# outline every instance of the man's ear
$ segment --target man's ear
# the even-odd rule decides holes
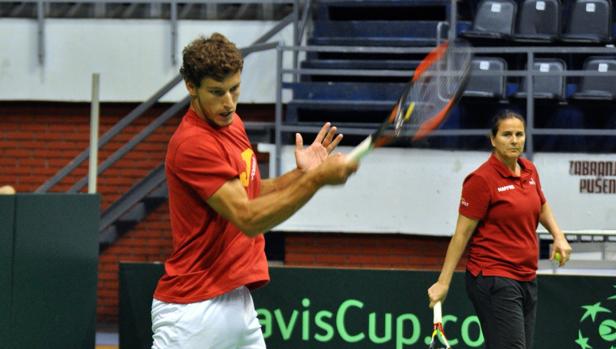
[[[186,81],[185,80],[185,85],[188,92],[191,97],[196,97],[197,95],[197,88],[192,82]]]

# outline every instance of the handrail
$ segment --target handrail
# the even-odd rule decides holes
[[[98,166],[97,174],[99,175],[120,159],[142,141],[146,138],[155,130],[175,115],[189,104],[190,100],[190,96],[186,96],[186,97],[169,108],[129,141],[117,150]],[[74,193],[79,191],[88,184],[88,177],[84,176],[71,187],[68,191],[70,193]]]
[[[552,47],[544,46],[492,47],[479,47],[473,46],[472,53],[487,53],[510,54],[518,53],[521,54],[525,53],[558,54],[584,54],[591,53],[616,55],[615,48],[611,47],[574,46],[570,47],[564,46],[556,46]],[[280,48],[285,51],[295,50],[309,52],[328,52],[351,53],[427,53],[434,49],[434,46],[421,47],[373,46],[339,46],[331,45],[327,46],[323,45],[313,46],[291,46],[285,45]]]
[[[311,0],[306,0],[308,1],[305,1],[303,10],[299,25],[298,26],[298,30],[296,42],[301,45],[301,44],[307,24],[308,19],[309,17],[311,5]]]
[[[145,177],[141,181],[142,185],[134,186],[127,191],[123,196],[124,200],[119,200],[113,203],[101,216],[99,227],[99,231],[102,231],[111,225],[127,211],[140,201],[143,193],[140,193],[141,186],[148,185],[154,187],[158,186],[165,181],[164,164],[161,164],[154,169]]]
[[[150,98],[138,106],[134,109],[100,137],[98,144],[99,149],[107,143],[151,107],[163,96],[176,86],[182,79],[180,75],[178,75],[166,84]],[[89,146],[70,162],[42,185],[34,191],[37,193],[45,193],[62,180],[67,175],[89,158]]]
[[[169,82],[145,102],[141,104],[104,134],[99,140],[98,145],[99,149],[106,144],[132,122],[139,117],[162,97],[183,80],[179,74]],[[292,15],[288,15],[275,26],[256,40],[253,45],[240,49],[244,57],[256,52],[268,50],[272,49],[280,45],[279,43],[264,43],[289,24],[292,20]],[[34,191],[37,193],[45,193],[58,183],[76,168],[84,161],[89,158],[89,146],[86,149],[55,174],[55,175]],[[98,174],[101,173],[122,157],[140,141],[144,139],[156,129],[149,126],[111,155],[98,169]],[[171,107],[161,116],[152,122],[160,126],[174,114],[169,111],[174,110],[176,112],[183,106],[187,105],[188,99],[186,98]],[[83,186],[87,185],[87,179],[82,179],[70,188],[69,192],[79,191]]]

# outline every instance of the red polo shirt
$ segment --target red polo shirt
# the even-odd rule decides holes
[[[470,241],[467,270],[475,276],[481,273],[486,276],[500,276],[522,281],[532,281],[536,276],[538,257],[538,241],[536,231],[542,206],[546,201],[544,197],[536,167],[529,161],[520,157],[518,161],[521,168],[521,176],[515,176],[493,153],[488,160],[466,178],[463,185],[459,213],[470,218],[479,220],[479,224]]]
[[[236,178],[240,179],[250,199],[257,197],[260,189],[260,176],[255,155],[251,147],[242,122],[236,114],[230,126],[215,128],[201,119],[191,108],[186,114],[169,142],[165,163],[167,183],[169,192],[169,205],[173,244],[173,249],[165,264],[165,273],[160,279],[154,295],[157,300],[173,303],[191,303],[213,298],[244,285],[250,288],[258,287],[269,280],[268,268],[264,248],[264,238],[261,234],[253,238],[249,237],[207,205],[206,200],[212,195],[227,181]]]

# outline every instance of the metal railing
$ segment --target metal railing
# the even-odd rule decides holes
[[[372,53],[389,54],[425,54],[434,48],[432,47],[403,48],[399,47],[360,47],[338,46],[279,46],[277,54],[277,87],[275,117],[276,130],[275,134],[276,158],[275,167],[277,176],[281,172],[281,157],[282,137],[283,133],[300,132],[316,133],[319,129],[320,125],[295,124],[291,126],[284,124],[282,112],[282,99],[286,75],[294,82],[301,75],[354,76],[370,76],[389,77],[412,76],[413,71],[389,70],[376,70],[372,71],[329,69],[284,69],[284,52]],[[586,55],[591,54],[598,54],[616,56],[616,50],[612,47],[546,47],[534,46],[530,47],[473,47],[473,54],[494,54],[499,56],[514,54],[526,56],[526,70],[509,70],[502,72],[473,72],[473,74],[484,76],[526,77],[527,81],[533,81],[534,76],[553,76],[574,77],[593,76],[612,77],[616,78],[616,72],[607,72],[603,73],[581,70],[572,70],[549,72],[539,72],[532,69],[536,54],[547,54],[551,55],[574,54]],[[533,139],[533,135],[568,135],[591,136],[616,136],[616,129],[589,129],[535,128],[535,116],[533,84],[528,84],[526,99],[527,136],[526,147],[526,156],[532,160],[535,151]],[[431,135],[440,136],[476,136],[488,134],[488,129],[443,129],[434,131]],[[342,123],[338,123],[338,128],[341,133],[356,135],[368,135],[374,131],[367,123],[357,127]],[[392,96],[392,105],[396,96]]]

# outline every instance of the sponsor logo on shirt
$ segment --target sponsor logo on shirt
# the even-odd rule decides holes
[[[513,190],[515,189],[514,185],[510,184],[511,185],[502,186],[497,188],[498,192],[504,192],[509,190]]]
[[[469,203],[463,198],[465,197],[461,197],[461,199],[460,204],[466,207],[470,206],[469,205]]]
[[[530,185],[536,185],[536,184],[533,178],[531,177],[530,181],[529,182]]]
[[[251,182],[254,178],[256,173],[257,166],[257,160],[255,156],[252,157],[252,162],[250,176],[250,177]],[[534,185],[534,182],[533,183]]]
[[[256,158],[252,149],[248,148],[240,154],[245,164],[245,169],[240,175],[240,179],[243,186],[247,188],[252,180],[253,180],[257,169]]]

